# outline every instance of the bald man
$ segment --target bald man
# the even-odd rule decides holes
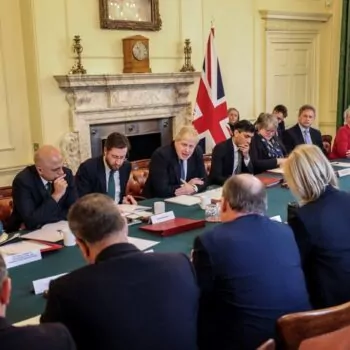
[[[37,229],[48,223],[52,223],[67,219],[67,214],[70,207],[77,199],[77,194],[72,173],[70,169],[63,167],[63,158],[59,150],[54,147],[49,145],[44,145],[34,154],[34,165],[28,166],[15,176],[12,184],[13,200],[13,211],[6,229],[9,232],[17,230],[24,224],[25,228],[31,230]]]
[[[221,206],[221,223],[195,239],[193,254],[193,260],[201,292],[201,299],[199,311],[199,349],[244,350],[255,349],[268,338],[275,338],[275,325],[278,318],[286,314],[310,309],[306,287],[298,250],[291,228],[285,224],[270,220],[265,214],[267,207],[267,197],[265,187],[257,178],[249,174],[242,174],[228,178],[223,187]]]

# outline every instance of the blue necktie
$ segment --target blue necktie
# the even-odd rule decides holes
[[[305,129],[307,130],[304,130],[304,140],[306,144],[312,144],[312,141],[310,136],[309,129]]]
[[[115,171],[111,170],[110,170],[108,182],[107,191],[108,196],[110,196],[114,201],[115,199],[115,182],[114,177]]]
[[[185,178],[185,174],[183,160],[179,160],[180,168],[180,178],[184,180],[186,180]]]

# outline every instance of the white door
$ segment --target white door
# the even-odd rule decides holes
[[[315,46],[313,38],[298,37],[294,37],[289,33],[282,33],[277,36],[273,34],[267,36],[266,57],[266,110],[271,113],[275,105],[282,104],[288,108],[288,117],[285,122],[288,128],[296,123],[299,109],[303,104],[313,104],[316,108],[317,98],[317,91],[316,68],[314,63],[315,55]]]

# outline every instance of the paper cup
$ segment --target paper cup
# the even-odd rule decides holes
[[[76,245],[76,239],[72,232],[68,229],[64,230],[62,230],[63,238],[64,245],[68,247],[68,246],[72,246]]]
[[[211,204],[211,201],[209,197],[205,196],[201,196],[200,199],[201,200],[200,203],[200,207],[204,210],[206,209],[207,205]]]
[[[154,209],[153,207],[154,211],[153,209],[155,215],[160,214],[165,212],[165,202],[161,201],[159,201],[154,203]]]

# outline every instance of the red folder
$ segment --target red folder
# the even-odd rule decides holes
[[[280,177],[276,178],[278,177],[257,176],[257,178],[267,187],[271,187],[280,184],[283,180],[284,179]]]
[[[42,247],[44,248],[40,249],[41,253],[58,250],[63,248],[64,247],[60,244],[50,242],[39,240],[35,240],[31,239],[21,238],[21,239],[25,240],[39,243],[44,245],[48,247]]]
[[[203,227],[205,226],[205,220],[199,220],[184,218],[176,218],[160,223],[148,225],[142,226],[141,225],[140,229],[165,237],[165,236],[169,236],[181,233],[187,231]]]

